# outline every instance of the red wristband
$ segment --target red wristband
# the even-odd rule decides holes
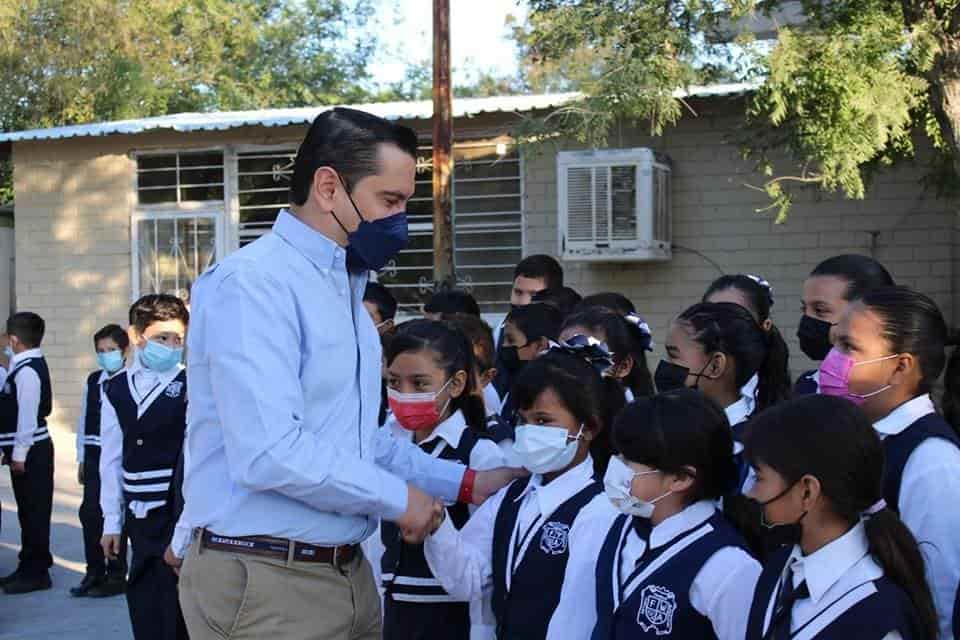
[[[468,468],[464,474],[460,488],[458,499],[458,502],[466,504],[472,504],[473,498],[473,489],[477,473],[475,470]]]

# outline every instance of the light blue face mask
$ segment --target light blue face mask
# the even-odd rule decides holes
[[[119,350],[113,350],[106,352],[98,353],[96,357],[99,367],[109,374],[115,373],[124,367],[124,360],[122,352]]]
[[[7,345],[3,350],[4,355],[9,359],[13,358],[15,354],[11,346]]]
[[[148,340],[145,347],[140,350],[140,359],[142,364],[146,367],[158,373],[163,373],[180,364],[183,354],[183,348],[172,348],[152,340]]]

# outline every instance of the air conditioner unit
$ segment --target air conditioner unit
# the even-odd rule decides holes
[[[668,157],[645,148],[560,152],[557,160],[560,251],[563,260],[607,262],[662,261],[671,259],[671,165]]]

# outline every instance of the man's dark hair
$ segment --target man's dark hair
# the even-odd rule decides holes
[[[552,305],[559,309],[564,318],[570,315],[576,306],[582,299],[579,293],[569,287],[563,286],[563,287],[543,289],[532,296],[532,302],[539,302]]]
[[[387,287],[377,282],[368,282],[364,292],[363,301],[371,303],[376,306],[382,321],[394,319],[396,314],[398,303]]]
[[[35,313],[31,312],[19,312],[11,315],[8,319],[6,329],[8,335],[16,336],[25,347],[30,348],[35,348],[41,345],[45,332],[45,323],[42,317]]]
[[[112,339],[121,350],[126,350],[129,345],[129,337],[127,333],[123,328],[116,324],[108,324],[96,332],[93,337],[94,346],[101,340],[108,339]]]
[[[141,334],[153,323],[172,320],[181,320],[186,327],[189,323],[189,313],[183,301],[178,297],[168,294],[149,294],[138,299],[131,307],[129,311],[130,324]]]
[[[417,136],[413,130],[365,112],[347,108],[336,108],[321,113],[313,122],[297,152],[290,187],[290,202],[295,205],[303,205],[307,200],[315,173],[319,168],[330,167],[337,171],[347,186],[351,191],[362,178],[379,173],[379,144],[393,144],[416,159],[417,151]]]
[[[564,276],[562,267],[556,259],[548,255],[541,254],[526,257],[520,261],[516,267],[514,273],[514,279],[521,276],[532,279],[543,279],[547,289],[561,288],[564,284]]]
[[[459,289],[444,289],[434,293],[424,306],[424,313],[455,314],[465,314],[480,317],[481,313],[480,308],[475,298],[467,292]]]

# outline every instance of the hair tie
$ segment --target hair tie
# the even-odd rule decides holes
[[[551,342],[548,351],[562,353],[582,359],[592,366],[602,375],[614,366],[614,358],[606,344],[591,336],[579,334],[573,336],[567,341]]]
[[[864,511],[863,514],[865,517],[869,517],[875,515],[886,508],[887,508],[887,502],[882,498],[875,503]]]
[[[759,276],[749,274],[745,274],[745,276],[753,281],[760,286],[766,291],[770,306],[774,306],[773,288],[769,281]]]
[[[623,317],[631,325],[637,329],[641,337],[640,344],[642,350],[650,352],[654,351],[654,344],[651,331],[646,321],[635,312],[630,312]]]

